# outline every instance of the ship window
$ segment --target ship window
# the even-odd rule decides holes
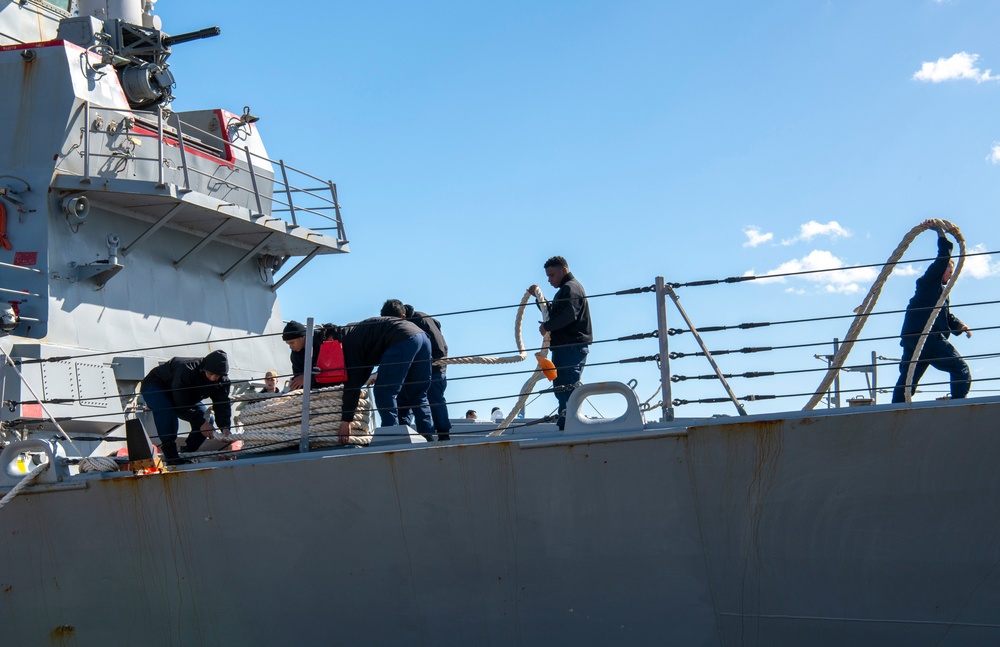
[[[53,5],[67,12],[70,12],[70,5],[72,4],[72,0],[44,0],[49,4]]]

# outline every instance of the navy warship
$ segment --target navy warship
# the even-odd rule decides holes
[[[997,420],[1000,400],[994,397],[749,415],[737,401],[738,416],[682,419],[673,414],[666,314],[674,289],[660,278],[647,291],[656,295],[662,388],[660,405],[644,406],[628,384],[584,383],[571,398],[564,432],[553,423],[484,425],[445,443],[428,444],[405,428],[375,428],[363,444],[326,447],[310,443],[309,406],[302,406],[302,438],[290,452],[242,453],[165,469],[154,457],[101,461],[132,447],[124,431],[145,416],[138,383],[168,357],[226,349],[237,396],[265,371],[286,361],[277,291],[309,262],[350,251],[335,183],[269,157],[251,110],[235,108],[173,112],[171,49],[220,33],[215,27],[171,36],[141,0],[61,0],[1,0],[0,5],[0,75],[9,94],[0,109],[0,272],[4,407],[0,411],[0,630],[13,645],[391,644],[990,645],[1000,642],[1000,531]],[[618,397],[623,413],[613,418],[588,418],[582,404],[595,395]]]

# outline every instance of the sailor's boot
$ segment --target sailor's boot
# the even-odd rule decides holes
[[[164,442],[160,445],[160,449],[165,461],[169,465],[174,465],[179,464],[179,454],[178,449],[174,440],[169,442]]]
[[[188,453],[197,452],[206,439],[205,435],[199,431],[193,430],[188,436],[184,446],[183,451]]]

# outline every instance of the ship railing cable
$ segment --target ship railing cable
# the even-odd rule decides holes
[[[280,334],[272,333],[222,340],[207,340],[203,342],[185,342],[181,344],[164,345],[156,348],[179,347],[201,345],[217,345],[222,341],[247,341]],[[131,351],[105,351],[65,355],[53,358],[46,358],[41,361],[64,361],[79,357],[89,357],[116,354],[127,354]],[[608,340],[597,340],[593,343],[603,343],[613,341],[627,341],[649,339],[657,336],[656,331],[632,334]],[[626,363],[642,361],[658,361],[658,356],[647,356],[645,357],[631,358],[599,363],[591,363],[592,367],[603,364]],[[92,401],[96,399],[94,396],[86,398],[52,398],[43,402],[58,404],[65,404],[87,400]],[[519,348],[516,355],[508,359],[518,361],[527,353],[522,340],[518,339]],[[520,328],[525,301],[531,296],[526,294],[519,305],[519,313],[516,326]],[[625,294],[639,294],[648,291],[645,287],[619,291]],[[258,399],[257,394],[247,394],[250,398],[233,395],[233,402],[238,405],[241,399]],[[507,363],[497,362],[495,358],[487,356],[476,363]],[[89,416],[70,416],[61,418],[61,420],[78,420]],[[538,368],[527,371],[515,371],[535,375],[539,375]],[[135,405],[127,414],[129,415],[142,412]],[[468,355],[455,362],[450,363],[469,363]],[[474,399],[469,402],[478,402],[488,399],[499,399],[495,395],[489,398]],[[28,401],[11,401],[6,402],[11,405],[28,403]],[[123,394],[102,396],[109,399],[124,396]],[[252,380],[236,380],[234,384],[242,383],[246,384]],[[469,380],[474,377],[481,379],[490,375],[468,376]],[[514,407],[511,415],[516,415],[518,407]],[[33,363],[40,360],[25,360],[25,363]],[[545,347],[544,343],[537,351],[542,352]],[[501,375],[515,373],[506,370]],[[552,393],[553,389],[541,391]],[[92,417],[101,417],[101,413]],[[453,402],[454,405],[462,402]],[[522,392],[519,396],[526,395]],[[540,297],[540,293],[535,297]],[[339,409],[336,413],[341,413]]]
[[[756,329],[765,327],[838,320],[843,319],[853,319],[857,315],[853,314],[835,315],[784,320],[769,322],[748,322],[733,324],[699,327],[697,332],[701,333]],[[921,312],[934,310],[933,305],[925,308],[908,308],[873,312],[869,316],[896,315],[908,312]],[[950,309],[966,308],[979,306],[1000,304],[1000,300],[991,300],[948,305]],[[690,333],[690,329],[678,328],[670,328],[667,335],[674,336]]]
[[[746,402],[808,397],[813,395],[813,391],[776,394],[750,394],[738,397],[739,400]],[[728,398],[704,398],[700,399],[676,399],[672,401],[675,406],[680,406],[692,404],[713,404],[723,402],[728,402]],[[988,382],[1000,382],[1000,376],[977,377],[970,392],[971,393],[982,391],[992,393],[993,389],[988,390],[976,388],[977,384]],[[870,394],[871,390],[867,387],[858,387],[860,388],[841,389],[839,393],[844,394],[856,393],[862,395]],[[922,387],[933,386],[944,386],[949,385],[950,381],[931,381],[924,383]],[[885,393],[891,391],[891,389],[878,388],[879,393]],[[924,388],[919,388],[917,392],[931,392]]]
[[[131,349],[123,349],[103,351],[87,351],[76,354],[55,356],[48,358],[18,358],[14,360],[20,365],[25,364],[65,361],[110,355],[127,355],[159,350],[216,344],[228,342],[239,342],[262,338],[280,336],[282,332],[251,334],[235,337],[199,340],[178,343],[149,346]],[[520,308],[523,305],[519,302],[500,305],[460,310],[428,315],[433,318],[438,318]],[[587,300],[616,296],[647,293],[652,288],[633,288],[587,296]],[[648,333],[640,333],[642,337],[613,338],[605,340],[599,340],[591,343],[601,343],[653,337],[657,335],[656,331]],[[461,357],[487,357],[491,355],[501,355],[507,353],[519,353],[520,349],[515,350],[504,350],[474,355],[465,355]],[[538,351],[542,347],[530,348],[525,351]],[[363,325],[362,321],[349,325]]]
[[[659,360],[658,355],[651,355],[598,362],[588,362],[588,367],[595,367],[621,365],[643,362],[654,362]],[[484,378],[535,374],[536,368],[516,371],[509,371],[479,375],[449,377],[449,382],[464,380],[475,380]],[[519,397],[518,394],[492,394],[464,400],[449,400],[448,405],[458,404],[487,402],[495,400],[499,401]],[[103,419],[107,417],[106,413],[91,414],[68,416],[55,416],[55,420],[64,423],[70,421],[78,421],[92,419]],[[263,401],[269,397],[258,393],[248,393],[241,395],[233,395],[230,399],[234,405],[246,401]],[[8,400],[3,403],[8,406],[14,406],[20,404],[36,404],[35,400]],[[62,400],[57,399],[49,401],[41,401],[50,404],[62,404],[73,401],[69,399]],[[560,387],[543,389],[535,392],[537,394],[554,392]],[[176,406],[167,410],[186,410],[190,407]],[[286,396],[293,392],[283,392],[273,396]],[[141,413],[150,409],[141,408],[136,410]],[[212,405],[205,405],[210,410]],[[87,398],[91,400],[96,398]]]
[[[747,347],[736,349],[720,349],[711,351],[713,355],[721,356],[739,353],[749,354],[794,349],[829,346],[830,340],[820,342],[813,342],[767,347]],[[828,365],[817,368],[764,371],[749,371],[742,373],[726,373],[725,378],[750,378],[773,377],[802,373],[825,372],[829,370]],[[898,367],[900,359],[878,355],[877,358],[887,363],[874,362],[841,367],[841,370],[857,372],[881,368]],[[996,359],[1000,353],[963,354],[963,359],[970,363]],[[718,377],[711,374],[694,376],[673,375],[670,380],[675,383],[695,380],[710,380]],[[898,341],[901,335],[899,334],[858,338],[856,342]],[[671,360],[702,356],[702,352],[692,352],[688,353],[675,351],[670,353]],[[978,327],[974,330],[978,333],[992,332],[1000,329],[999,325]],[[913,333],[904,337],[927,337],[938,333]],[[919,359],[915,364],[931,364],[933,360]],[[829,362],[834,355],[824,355]],[[696,402],[696,400],[688,400],[687,402]]]
[[[928,257],[904,260],[898,259],[884,262],[844,266],[833,268],[825,268],[756,275],[751,275],[694,281],[690,282],[669,282],[669,286],[675,289],[687,287],[699,287],[730,284],[761,280],[771,280],[779,278],[828,273],[844,272],[859,269],[880,268],[920,262],[933,261],[937,257]],[[983,251],[981,252],[968,252],[961,255],[965,258],[995,255],[1000,254],[1000,251]]]
[[[120,399],[123,394],[112,394],[101,396],[93,395],[77,398],[51,398],[38,400],[12,399],[4,400],[2,404],[9,407],[36,403],[61,405],[102,400]],[[516,353],[520,351],[495,351],[486,355],[465,355],[455,359],[460,359],[454,364],[480,364],[491,365],[508,364],[521,359],[515,354],[513,360],[506,362],[498,362],[496,356],[505,353]],[[503,377],[535,374],[537,368],[519,370],[490,372],[464,376],[449,376],[449,381],[477,380],[495,377]],[[597,362],[588,362],[589,367],[659,361],[659,355],[647,355]],[[656,331],[649,333],[640,333],[602,340],[594,340],[594,344],[648,339],[657,337]],[[246,391],[231,395],[232,402],[250,402],[267,399],[269,395],[256,392]],[[258,378],[229,380],[231,385],[249,386],[254,383],[259,382]],[[171,389],[180,392],[204,388],[201,385]],[[546,348],[543,346],[535,348],[524,348],[525,351],[538,353]],[[294,377],[290,372],[276,375],[279,380]],[[87,418],[87,415],[70,418],[59,418],[62,420]],[[373,370],[377,365],[359,367]],[[67,361],[70,356],[64,356],[57,361]],[[27,360],[21,363],[34,363],[39,360]],[[107,414],[101,413],[90,417],[103,417]],[[380,366],[389,366],[394,363],[385,363]],[[119,355],[125,351],[114,351]],[[216,343],[220,340],[215,341],[201,343]],[[51,357],[43,361],[52,361]],[[561,367],[553,366],[556,370]]]
[[[734,349],[710,349],[711,355],[747,354],[813,347],[828,346],[831,342],[827,339],[823,341],[814,341],[772,346],[746,347]],[[668,354],[671,360],[683,359],[690,357],[703,357],[704,353],[700,351],[690,352],[681,352],[675,351]],[[900,334],[857,338],[855,342],[868,342],[900,339]],[[982,332],[1000,329],[1000,325],[994,326],[983,326],[975,328],[977,332]],[[932,332],[927,334],[917,333],[907,334],[901,336],[910,338],[925,337],[936,334]]]
[[[675,287],[687,287],[736,283],[752,280],[822,273],[835,273],[859,268],[882,267],[881,283],[892,268],[904,263],[935,260],[937,256],[919,259],[900,260],[903,251],[899,248],[887,262],[842,267],[769,274],[756,276],[732,277],[722,279],[668,284]],[[872,316],[904,313],[906,309],[873,313],[874,299],[869,296],[855,314],[805,318],[771,322],[750,322],[733,325],[699,327],[698,332],[713,332],[733,330],[746,330],[778,325],[824,321],[846,318],[859,319],[862,315],[866,318]],[[830,344],[828,340],[823,342],[777,346],[746,346],[738,349],[687,353],[681,352],[669,352],[669,359],[698,356],[704,357],[708,353],[716,354],[737,353],[757,353],[786,348],[797,348]],[[886,339],[899,339],[899,335],[873,337],[862,339],[857,337],[859,328],[845,340],[846,346],[841,345],[838,354],[844,358],[855,341],[874,341]],[[968,257],[993,255],[1000,252],[977,252],[969,253],[965,250],[964,241],[960,239],[959,263]],[[998,301],[979,301],[971,303],[950,305],[952,309],[996,304]],[[946,221],[939,221],[942,227],[954,236],[961,237],[957,227]],[[940,310],[940,303],[926,309],[929,314],[927,321],[928,328],[935,319],[934,312]],[[836,376],[837,364],[842,365],[843,360],[834,357],[834,362],[826,369],[829,375]],[[690,329],[672,328],[667,330],[667,336],[673,336],[688,333]],[[830,384],[825,384],[812,395],[823,397]],[[919,225],[907,238],[911,238],[925,229]],[[997,327],[975,327],[977,331],[989,330]],[[906,241],[900,245],[904,250]],[[921,341],[927,337],[921,334]],[[868,310],[859,315],[862,310]]]
[[[743,378],[749,379],[808,373],[825,372],[829,368],[825,367],[766,371],[751,371],[740,373],[727,373],[723,375],[728,379]],[[889,360],[889,358],[882,358],[890,361],[882,363],[843,366],[841,370],[850,371],[859,371],[872,368],[895,367],[899,365],[900,360]],[[671,376],[671,381],[677,383],[692,380],[706,380],[717,379],[716,374],[689,375],[680,375],[676,374]],[[984,353],[980,354],[963,355],[963,360],[970,362],[1000,357],[1000,353]],[[929,365],[937,360],[931,359],[920,359],[915,363]]]
[[[4,506],[26,487],[45,471],[57,468],[51,463],[56,460],[54,452],[49,460],[32,469],[17,485],[0,500],[0,509]],[[37,399],[37,395],[32,387],[24,378],[18,367],[14,365],[8,352],[0,344],[0,352],[3,356],[3,363],[15,372],[18,378],[28,391]],[[43,411],[69,445],[78,454],[82,454],[76,447],[72,439],[62,426],[51,413],[45,405],[41,405]],[[86,469],[86,465],[106,467],[106,461],[97,458],[92,460],[88,459],[81,459],[81,469]]]

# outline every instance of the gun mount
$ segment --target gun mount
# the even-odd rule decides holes
[[[221,33],[220,27],[211,27],[191,32],[169,36],[156,27],[137,25],[120,18],[109,18],[103,21],[92,15],[83,15],[62,20],[58,29],[59,38],[81,46],[100,55],[102,60],[95,68],[112,67],[118,76],[130,106],[136,109],[148,109],[158,105],[167,106],[173,98],[172,92],[175,82],[167,61],[174,45],[217,36]]]

